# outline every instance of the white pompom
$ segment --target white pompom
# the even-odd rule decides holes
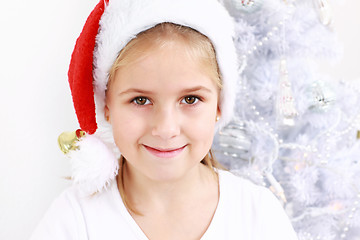
[[[114,153],[101,139],[93,135],[85,135],[78,143],[79,150],[71,151],[68,156],[69,156],[71,162],[72,178],[75,184],[77,184],[82,192],[86,194],[91,194],[102,191],[102,190],[107,188],[118,173],[119,166],[119,162]]]

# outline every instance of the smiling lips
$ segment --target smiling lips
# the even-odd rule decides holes
[[[144,145],[145,148],[152,154],[157,157],[162,158],[172,158],[180,154],[186,146],[185,144],[183,147],[174,149],[160,149],[154,148]]]

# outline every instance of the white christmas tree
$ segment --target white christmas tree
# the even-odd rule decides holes
[[[300,240],[323,239],[335,240],[342,239],[356,240],[360,238],[360,90],[344,80],[334,79],[319,72],[315,63],[320,59],[337,60],[341,51],[331,24],[331,12],[330,3],[326,0],[303,0],[299,1],[283,0],[222,0],[225,6],[236,19],[236,41],[240,64],[236,113],[236,118],[215,137],[215,152],[218,159],[233,172],[249,179],[257,184],[267,186],[279,197],[291,220]]]

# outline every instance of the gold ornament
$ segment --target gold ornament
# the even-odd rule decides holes
[[[357,133],[357,139],[360,140],[360,130],[358,130]]]
[[[65,154],[69,153],[70,151],[78,149],[78,148],[76,145],[76,144],[80,139],[81,137],[85,135],[85,132],[79,129],[78,130],[71,132],[63,132],[58,138],[58,144],[61,151]]]

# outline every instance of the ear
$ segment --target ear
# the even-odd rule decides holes
[[[215,121],[218,122],[220,120],[221,116],[221,111],[219,105],[217,108]]]
[[[104,110],[104,116],[106,121],[111,124],[110,111],[108,105],[105,105]]]
[[[218,104],[216,116],[220,118],[221,118],[221,110],[219,105]]]

